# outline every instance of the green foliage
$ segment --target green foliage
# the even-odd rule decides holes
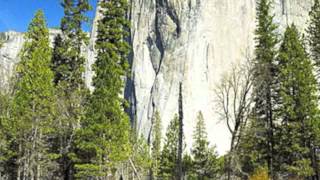
[[[130,23],[126,18],[129,6],[127,0],[100,1],[103,17],[98,23],[98,34],[96,42],[97,59],[93,67],[95,74],[93,81],[94,91],[90,95],[83,79],[85,59],[81,51],[88,41],[87,35],[81,28],[89,20],[85,15],[91,8],[88,0],[61,0],[64,12],[60,28],[63,32],[55,38],[53,54],[50,47],[49,34],[42,11],[38,11],[29,26],[24,45],[20,54],[21,61],[17,64],[14,91],[10,94],[0,93],[0,179],[105,179],[120,172],[119,168],[142,178],[150,172],[153,179],[174,179],[180,176],[181,135],[183,136],[182,123],[176,115],[167,128],[163,150],[161,151],[162,130],[160,115],[157,110],[152,119],[151,148],[143,137],[138,137],[131,131],[129,118],[124,111],[127,103],[121,96],[129,69],[128,56],[130,49],[128,42]],[[277,175],[282,178],[315,179],[319,176],[319,158],[317,154],[320,144],[320,129],[318,103],[318,89],[312,62],[309,58],[297,29],[294,25],[287,28],[279,52],[276,47],[278,43],[277,29],[271,14],[271,0],[257,0],[257,20],[253,83],[254,87],[253,95],[255,104],[250,115],[248,124],[244,124],[244,131],[236,135],[239,142],[228,156],[219,158],[214,147],[210,147],[203,115],[199,112],[193,136],[194,143],[190,154],[184,153],[182,169],[187,179],[194,180],[216,179],[221,178],[224,164],[231,162],[235,164],[232,176],[237,176],[242,179],[259,180],[275,179]],[[310,24],[307,30],[311,57],[319,74],[320,70],[320,0],[314,0],[314,5],[310,12]],[[180,85],[179,114],[182,121],[182,98]],[[225,159],[234,155],[232,160]],[[0,48],[4,44],[0,39]]]
[[[150,148],[148,144],[143,136],[141,136],[141,137],[135,140],[136,141],[132,143],[132,153],[131,158],[137,170],[140,175],[146,176],[152,165],[152,159],[150,151]]]
[[[297,29],[294,24],[286,29],[285,35],[279,51],[279,55],[277,59],[278,63],[278,69],[279,73],[278,78],[279,84],[279,95],[280,99],[279,106],[277,110],[280,121],[281,119],[280,142],[279,149],[281,165],[280,169],[291,174],[303,177],[307,177],[313,174],[311,163],[310,153],[312,152],[311,145],[316,143],[317,135],[319,131],[318,114],[317,83],[313,72],[313,68],[310,60],[308,57]]]
[[[57,176],[64,178],[68,178],[72,176],[74,163],[70,157],[74,152],[74,142],[75,130],[80,127],[80,120],[84,115],[84,108],[87,96],[89,92],[85,86],[83,75],[85,68],[85,59],[83,56],[81,51],[88,40],[86,33],[82,29],[82,25],[88,21],[86,14],[91,9],[88,0],[63,0],[61,4],[64,9],[64,16],[62,19],[60,28],[62,33],[55,37],[54,47],[51,67],[55,74],[54,81],[56,86],[58,99],[57,108],[58,113],[56,118],[58,122],[53,126],[57,129],[55,137],[55,144],[52,150],[60,155],[57,160],[60,165],[59,169],[57,169]]]
[[[240,140],[236,153],[238,154],[240,163],[241,165],[241,172],[244,172],[240,175],[246,177],[247,179],[249,174],[253,174],[256,170],[258,170],[260,166],[263,162],[259,161],[261,155],[257,149],[256,150],[256,145],[257,139],[256,134],[257,128],[256,121],[251,120],[250,122],[244,130],[241,135],[242,137]]]
[[[15,140],[12,146],[15,148],[17,155],[17,167],[20,174],[30,179],[34,178],[39,179],[44,179],[50,175],[48,171],[51,165],[50,162],[51,161],[49,151],[48,153],[49,144],[48,140],[53,132],[52,125],[54,123],[55,105],[55,101],[53,81],[53,74],[50,69],[51,49],[49,46],[49,32],[46,26],[43,13],[42,11],[38,11],[29,26],[28,31],[25,36],[26,41],[20,54],[21,61],[17,66],[16,70],[18,74],[13,101],[13,111],[14,123],[12,128],[15,133],[14,136]]]
[[[275,97],[274,87],[275,81],[274,77],[276,76],[274,69],[275,69],[275,57],[277,53],[276,46],[278,42],[276,31],[277,27],[273,21],[273,16],[270,15],[271,9],[271,0],[259,0],[257,3],[257,27],[255,33],[255,38],[256,44],[255,48],[254,71],[253,94],[254,100],[253,116],[257,126],[256,133],[257,140],[255,149],[258,150],[260,155],[258,159],[261,165],[268,164],[269,171],[272,173],[273,168],[274,138],[274,121],[273,112]]]
[[[11,104],[12,98],[8,95],[10,94],[0,92],[0,175],[1,173],[0,179],[5,177],[3,176],[7,176],[12,177],[12,172],[14,172],[14,165],[12,165],[12,160],[11,158],[15,156],[15,152],[14,149],[10,148],[10,145],[14,140],[13,136],[15,133],[11,127],[12,127],[11,121]]]
[[[4,41],[0,40],[0,48],[2,48],[4,43]]]
[[[174,178],[176,173],[177,163],[179,134],[179,120],[177,115],[175,115],[174,119],[171,121],[167,129],[164,145],[163,149],[161,153],[160,168],[159,176],[163,179],[167,179]]]
[[[197,177],[195,173],[194,172],[194,168],[193,164],[194,164],[192,157],[187,153],[185,153],[183,157],[183,172],[184,172],[187,179],[190,180],[196,180]]]
[[[159,175],[159,170],[161,154],[161,148],[162,132],[161,134],[162,128],[160,115],[158,111],[156,111],[153,118],[152,137],[152,150],[151,154],[152,160],[152,170],[151,168],[152,173],[151,176],[156,177]]]
[[[105,177],[116,170],[117,166],[128,159],[131,150],[129,138],[130,132],[130,125],[128,116],[124,111],[124,99],[119,95],[122,91],[124,85],[123,76],[127,75],[129,65],[127,60],[130,47],[125,40],[129,35],[129,21],[125,18],[128,7],[127,1],[123,0],[117,0],[113,1],[101,1],[100,4],[103,11],[103,17],[98,23],[98,33],[96,43],[97,59],[93,67],[95,74],[93,80],[93,84],[95,88],[91,96],[90,96],[85,118],[81,121],[82,129],[79,129],[76,142],[79,161],[76,165],[77,173],[77,177],[86,178],[90,177],[99,178]],[[93,167],[97,171],[86,171],[87,166]]]
[[[194,143],[192,149],[191,148],[191,153],[193,160],[193,170],[198,180],[217,178],[218,173],[219,171],[219,167],[217,158],[218,156],[215,150],[215,147],[209,147],[209,142],[207,138],[207,135],[206,128],[203,116],[201,112],[199,112],[197,118],[196,125],[195,129],[193,133],[193,139]]]
[[[319,70],[320,64],[320,4],[319,0],[314,0],[314,4],[312,7],[310,13],[309,11],[310,22],[309,26],[307,30],[308,34],[308,39],[310,47],[311,52],[311,56],[314,61],[315,61],[317,69],[317,73],[319,74],[320,68]]]
[[[55,83],[58,84],[62,81],[66,81],[68,86],[72,90],[76,88],[84,86],[82,75],[84,71],[84,67],[85,59],[81,54],[81,49],[88,40],[86,33],[82,29],[82,25],[90,20],[86,16],[87,11],[92,10],[88,0],[63,0],[62,5],[64,9],[64,16],[61,21],[61,26],[62,34],[57,36],[55,40],[54,53],[53,55],[52,68],[55,73]]]

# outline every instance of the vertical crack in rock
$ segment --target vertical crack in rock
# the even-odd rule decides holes
[[[159,73],[161,65],[164,55],[164,48],[162,36],[160,31],[161,27],[161,24],[160,17],[162,14],[161,9],[162,11],[161,4],[160,2],[163,0],[157,0],[156,3],[156,8],[155,25],[155,43],[160,53],[160,58],[159,63],[157,69],[155,69],[157,75]]]
[[[181,32],[181,27],[179,18],[175,8],[173,4],[168,1],[170,0],[157,0],[157,12],[162,11],[162,15],[168,15],[172,21],[173,21],[176,26],[176,37],[179,37]],[[157,15],[159,15],[158,13]]]
[[[137,102],[136,91],[134,82],[135,76],[136,75],[130,72],[128,73],[132,74],[126,78],[126,82],[124,92],[124,96],[125,100],[129,103],[128,107],[125,108],[125,110],[129,116],[131,121],[131,124],[133,128],[136,128],[136,117],[137,111],[136,113]],[[129,11],[127,17],[128,15],[128,19],[132,22],[133,20],[133,9],[134,7],[133,0],[132,0],[128,3],[130,3]],[[133,66],[134,54],[133,48],[130,53],[128,59],[130,71],[131,70]],[[130,29],[130,34],[127,40],[130,45],[133,46],[133,41],[134,31],[131,27]],[[140,23],[140,19],[138,19],[138,24]],[[140,8],[140,13],[141,11],[142,5]]]
[[[136,107],[137,105],[136,92],[134,84],[133,78],[128,77],[126,81],[126,84],[124,93],[124,97],[127,101],[129,103],[128,107],[126,107],[125,111],[127,112],[130,118],[132,127],[134,127],[135,129],[136,123],[136,113],[137,115]]]
[[[135,119],[136,111],[137,101],[136,97],[136,93],[134,85],[134,73],[126,78],[126,82],[124,92],[124,97],[128,102],[129,103],[128,107],[125,108],[125,110],[129,115],[131,122],[131,123],[134,127],[135,125],[136,117]],[[130,69],[132,69],[133,65],[134,53],[135,52],[131,51],[128,58],[129,64]],[[130,37],[127,39],[128,43],[132,45],[132,33],[130,33]]]
[[[206,50],[206,73],[205,71],[206,77],[207,82],[209,78],[209,76],[208,78],[209,70],[209,52],[210,44],[208,44]]]
[[[281,0],[282,14],[283,15],[285,15],[286,11],[285,13],[286,5],[286,1],[285,0]]]
[[[166,10],[168,15],[175,24],[176,26],[176,37],[179,37],[181,32],[181,30],[180,21],[176,11],[174,7],[170,5],[169,6],[168,0],[163,0],[163,4],[164,2],[163,6],[164,6]]]

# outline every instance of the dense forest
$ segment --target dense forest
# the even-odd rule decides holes
[[[61,4],[64,10],[64,16],[61,20],[60,33],[54,40],[54,47],[50,47],[49,32],[42,10],[37,11],[25,34],[26,41],[19,55],[20,60],[15,69],[15,76],[11,79],[9,90],[0,90],[0,180],[39,180],[81,179],[92,180],[133,179],[218,180],[222,179],[275,180],[320,180],[320,106],[319,102],[320,86],[318,81],[320,72],[320,1],[316,0],[309,14],[310,18],[307,30],[300,32],[294,24],[289,24],[284,33],[280,34],[272,12],[272,0],[257,0],[256,9],[256,23],[254,57],[248,56],[243,64],[233,67],[221,81],[215,92],[217,96],[217,107],[219,114],[227,125],[231,135],[230,149],[226,155],[219,155],[207,136],[207,126],[201,111],[197,113],[196,125],[193,132],[193,143],[188,150],[184,141],[184,128],[182,85],[180,83],[179,111],[172,115],[172,120],[168,127],[162,127],[161,114],[156,111],[152,119],[152,131],[151,138],[147,140],[137,132],[134,121],[131,121],[126,111],[128,104],[122,95],[126,79],[129,78],[130,66],[128,59],[131,52],[131,47],[128,41],[130,34],[130,22],[127,16],[130,4],[125,0],[101,1],[99,5],[103,16],[98,22],[98,33],[95,44],[97,54],[93,69],[95,73],[93,80],[94,91],[90,91],[84,83],[83,75],[86,60],[81,51],[82,47],[88,43],[88,37],[81,27],[90,20],[85,14],[92,9],[88,0],[63,0]]]

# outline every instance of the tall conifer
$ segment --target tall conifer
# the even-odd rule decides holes
[[[74,149],[73,142],[75,134],[75,130],[80,127],[80,120],[84,114],[84,105],[88,91],[85,86],[83,74],[84,72],[85,59],[82,52],[83,47],[88,40],[86,33],[82,29],[82,27],[88,20],[85,14],[92,8],[87,0],[63,0],[61,4],[64,9],[64,16],[61,21],[61,33],[55,38],[53,55],[51,67],[55,74],[54,80],[57,88],[58,104],[58,113],[57,118],[59,121],[55,126],[57,130],[55,147],[53,148],[60,156],[58,162],[60,166],[56,175],[62,178],[71,178],[73,173],[73,163],[70,157],[74,154]]]
[[[160,171],[159,175],[160,179],[174,179],[176,175],[177,167],[178,154],[179,134],[179,120],[177,115],[175,115],[174,119],[171,121],[167,129],[163,149],[161,153],[160,167]]]
[[[275,62],[277,38],[276,31],[277,26],[273,23],[273,17],[270,13],[271,9],[271,0],[259,0],[257,3],[257,27],[255,33],[256,37],[255,38],[256,44],[255,49],[254,72],[255,79],[253,84],[254,86],[253,90],[254,102],[255,104],[253,110],[254,119],[257,125],[256,134],[257,140],[257,144],[256,148],[259,152],[260,156],[258,160],[261,165],[267,164],[271,175],[273,174],[274,148],[274,117],[273,112],[274,104]]]
[[[49,46],[49,32],[46,25],[43,12],[38,10],[34,18],[30,24],[27,32],[25,36],[26,41],[20,54],[21,60],[17,67],[17,71],[18,75],[15,90],[13,102],[14,118],[15,125],[14,127],[16,132],[14,145],[17,149],[17,174],[16,178],[20,179],[46,179],[51,176],[49,172],[51,161],[51,156],[48,152],[49,144],[48,140],[51,138],[54,113],[55,101],[53,79],[53,73],[50,69],[51,49]]]
[[[161,131],[162,129],[161,124],[161,120],[160,115],[158,111],[156,111],[154,116],[153,119],[152,138],[152,147],[151,145],[152,151],[151,150],[152,156],[152,170],[151,168],[152,173],[151,176],[156,179],[158,179],[157,178],[159,174],[160,159],[161,155],[161,144],[162,136]]]
[[[320,4],[319,0],[314,0],[314,4],[312,7],[310,12],[309,13],[310,18],[310,22],[309,26],[307,30],[308,34],[308,39],[310,47],[312,60],[315,62],[317,74],[318,76],[320,73]]]
[[[314,163],[312,165],[314,148],[317,143],[317,139],[319,131],[318,109],[317,84],[313,71],[312,63],[308,57],[297,29],[294,24],[286,29],[285,35],[279,51],[279,55],[277,59],[279,72],[278,79],[280,85],[279,90],[279,104],[278,109],[279,119],[281,120],[280,143],[278,151],[280,155],[279,161],[281,170],[297,177],[309,177],[317,171],[317,167]]]
[[[105,177],[111,173],[115,172],[117,168],[123,161],[127,160],[130,153],[130,145],[129,141],[130,127],[129,119],[127,115],[124,111],[125,102],[121,95],[124,85],[124,79],[128,72],[128,55],[130,47],[126,41],[129,35],[129,22],[126,18],[126,14],[128,10],[128,4],[126,0],[114,0],[112,1],[101,1],[99,5],[101,6],[103,17],[98,23],[98,33],[96,43],[97,59],[93,67],[95,74],[93,81],[94,91],[90,97],[88,107],[86,111],[86,115],[81,124],[82,126],[78,133],[78,138],[76,142],[78,149],[78,156],[80,159],[79,163],[76,165],[78,177],[86,178],[90,177],[101,178]]]
[[[308,36],[309,46],[311,51],[310,56],[311,54],[311,61],[312,59],[314,64],[315,63],[316,76],[319,80],[320,70],[320,1],[318,0],[314,0],[314,3],[309,14],[310,18],[310,22],[309,26],[307,30]],[[319,148],[320,144],[319,138],[314,146],[313,155],[313,166],[316,171],[315,173],[317,178],[320,179],[320,175],[319,164],[320,158],[318,154],[317,156],[316,149],[317,148]],[[319,89],[319,84],[318,87]]]
[[[209,146],[209,142],[207,136],[206,128],[203,116],[201,112],[199,112],[197,117],[196,126],[193,133],[193,139],[194,143],[191,150],[191,154],[193,158],[193,170],[195,173],[198,180],[202,180],[215,178],[218,172],[217,171],[218,167],[217,162],[217,155],[214,147],[210,148]]]

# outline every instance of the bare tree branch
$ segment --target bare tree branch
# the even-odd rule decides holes
[[[245,63],[238,65],[233,65],[230,72],[226,73],[223,77],[220,84],[215,90],[216,95],[217,99],[218,111],[221,119],[226,123],[231,135],[231,142],[230,146],[229,157],[227,161],[229,167],[227,167],[228,171],[228,179],[232,178],[231,177],[232,169],[232,163],[234,152],[238,146],[239,142],[241,138],[241,134],[243,130],[246,126],[250,111],[252,102],[251,94],[253,73],[252,68],[250,57],[246,56],[247,61]]]

